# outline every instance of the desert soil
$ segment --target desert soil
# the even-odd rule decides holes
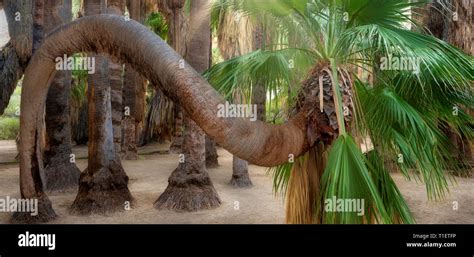
[[[140,160],[123,161],[123,165],[130,179],[129,187],[136,202],[133,209],[105,216],[94,215],[90,216],[76,216],[68,214],[68,208],[74,200],[76,191],[48,194],[59,217],[51,223],[72,224],[83,224],[87,223],[100,224],[193,224],[197,223],[220,224],[273,224],[284,223],[284,204],[281,197],[277,197],[273,194],[271,177],[267,175],[266,168],[250,165],[249,170],[254,187],[246,189],[235,189],[228,185],[232,172],[232,155],[223,149],[218,149],[220,167],[209,170],[209,174],[222,201],[222,205],[216,209],[194,212],[180,212],[156,210],[153,206],[154,202],[167,186],[167,179],[175,167],[178,161],[178,156],[166,153],[166,145],[152,145],[140,149]],[[399,187],[418,223],[474,223],[474,178],[456,178],[457,184],[450,186],[450,194],[445,200],[437,201],[428,201],[424,185],[413,180],[408,182],[401,174],[393,174],[393,178]],[[0,197],[19,197],[19,169],[17,163],[13,163],[15,154],[14,141],[0,141]],[[85,147],[75,147],[74,151],[78,159],[77,164],[81,170],[85,169],[88,161],[84,158],[87,152]],[[0,213],[0,224],[7,223],[10,213]],[[454,206],[453,201],[457,201],[457,210]]]

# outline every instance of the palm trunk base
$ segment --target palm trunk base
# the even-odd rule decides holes
[[[111,162],[110,166],[101,169],[93,173],[87,170],[81,174],[78,194],[70,209],[71,213],[80,215],[99,214],[103,215],[118,211],[124,211],[128,205],[132,203],[133,199],[127,185],[128,183],[128,177],[125,173],[121,165],[115,162]]]
[[[46,190],[51,191],[64,192],[72,189],[76,189],[79,183],[79,179],[81,174],[81,172],[74,163],[66,162],[60,162],[52,161],[53,164],[45,167],[45,177],[47,182],[46,185]]]
[[[10,223],[17,224],[30,224],[45,223],[55,219],[57,215],[52,207],[52,202],[47,198],[46,194],[38,198],[38,203],[36,207],[37,209],[37,215],[33,216],[31,212],[14,212],[10,220]]]
[[[236,188],[243,188],[252,187],[253,185],[251,181],[248,173],[245,174],[233,175],[229,183],[232,186]]]
[[[198,173],[187,173],[181,165],[172,174],[169,179],[169,184],[165,191],[163,192],[155,203],[155,207],[158,209],[165,209],[179,211],[196,211],[208,209],[213,209],[219,207],[221,203],[221,201],[206,171],[201,171]]]

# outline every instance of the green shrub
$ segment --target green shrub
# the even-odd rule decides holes
[[[18,117],[18,116],[20,109],[21,91],[21,87],[16,87],[16,88],[9,101],[9,103],[7,107],[4,112],[3,117]]]
[[[13,140],[16,138],[17,134],[19,131],[19,119],[16,117],[0,117],[0,140]]]

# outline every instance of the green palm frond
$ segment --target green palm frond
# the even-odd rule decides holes
[[[286,163],[281,165],[270,168],[267,171],[267,175],[271,175],[273,180],[273,193],[276,195],[280,195],[284,197],[286,195],[288,184],[293,167],[293,163]]]
[[[364,121],[368,132],[373,140],[387,156],[392,156],[406,177],[410,179],[410,174],[408,170],[416,168],[420,172],[427,189],[428,197],[442,198],[448,190],[448,185],[445,175],[445,169],[452,169],[454,161],[450,156],[449,150],[449,143],[446,137],[437,126],[437,121],[429,113],[429,109],[423,112],[419,111],[401,98],[391,89],[387,87],[378,87],[371,89],[365,87],[358,83],[356,87],[365,119]]]
[[[366,165],[364,156],[350,135],[346,134],[338,137],[330,150],[327,165],[322,178],[323,198],[319,207],[322,212],[323,223],[338,223],[349,224],[373,223],[372,218],[379,223],[390,223],[391,220],[385,208],[384,203]],[[362,213],[353,210],[333,211],[328,204],[333,198],[345,201],[354,201],[363,200]],[[331,202],[334,206],[337,203]]]
[[[204,76],[227,100],[231,101],[235,91],[244,92],[245,99],[250,101],[250,94],[252,86],[256,83],[265,83],[268,93],[273,96],[270,100],[286,95],[289,89],[293,90],[298,89],[292,87],[291,83],[298,80],[294,76],[293,70],[298,70],[302,71],[307,70],[311,67],[311,52],[298,49],[281,49],[283,50],[272,51],[258,50],[245,55],[239,56],[213,66],[212,68],[205,72]]]
[[[386,210],[389,216],[391,217],[392,223],[407,224],[412,224],[416,222],[410,211],[404,199],[390,175],[388,170],[384,167],[384,160],[378,152],[374,150],[367,153],[366,156],[366,163],[381,197]]]

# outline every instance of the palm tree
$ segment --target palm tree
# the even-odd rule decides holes
[[[233,154],[254,164],[269,167],[287,163],[290,157],[303,157],[294,161],[303,163],[298,167],[318,167],[319,154],[322,144],[330,148],[326,168],[317,168],[323,174],[320,187],[321,197],[311,194],[312,200],[336,196],[340,198],[362,198],[366,200],[366,214],[375,215],[378,222],[413,222],[409,211],[379,157],[379,151],[387,152],[395,158],[404,157],[399,167],[407,175],[424,177],[430,196],[440,196],[446,189],[444,170],[450,163],[443,146],[446,141],[435,125],[440,118],[449,124],[468,117],[445,115],[448,107],[441,101],[471,102],[472,59],[442,41],[407,30],[399,24],[406,19],[402,11],[413,3],[397,1],[353,1],[321,2],[287,1],[270,6],[249,0],[244,2],[255,8],[265,7],[266,14],[276,19],[273,25],[294,24],[293,21],[310,21],[296,25],[295,35],[307,40],[294,40],[300,44],[309,44],[313,47],[278,49],[274,51],[258,51],[239,58],[255,69],[260,62],[253,61],[252,57],[274,62],[259,78],[276,78],[285,82],[285,74],[294,75],[298,70],[281,74],[281,70],[309,68],[316,79],[306,81],[298,98],[298,107],[284,124],[267,124],[260,121],[251,122],[247,119],[218,117],[218,106],[225,101],[214,88],[187,64],[180,70],[180,56],[162,40],[139,23],[108,15],[85,17],[63,27],[49,37],[33,57],[25,75],[22,94],[20,177],[22,198],[37,198],[39,202],[39,218],[44,221],[52,218],[50,213],[54,212],[46,194],[42,191],[36,152],[39,112],[44,104],[50,78],[55,71],[52,56],[93,51],[109,54],[142,71],[152,84],[161,86],[162,92],[175,101],[179,100],[186,112],[216,142]],[[389,54],[410,54],[423,57],[420,72],[382,71],[371,88],[336,67],[351,60],[372,60],[368,64],[374,65],[380,61],[373,56],[385,56]],[[335,131],[325,111],[331,106],[330,91],[339,100],[340,90],[332,90],[333,83],[343,85],[344,93],[352,80],[354,90],[355,116],[357,124],[369,132],[376,149],[364,155],[354,142],[352,134],[344,131],[344,109],[339,105]],[[352,216],[347,213],[323,213],[323,222],[369,222],[374,220]],[[276,185],[285,185],[289,176],[285,168],[280,168],[275,181]],[[315,203],[298,198],[311,209],[298,209],[312,214]],[[321,110],[319,78],[322,82],[323,114]],[[311,175],[312,187],[317,181],[311,172],[292,174]],[[317,191],[304,183],[301,191]],[[410,167],[416,167],[420,172],[408,173]],[[331,141],[336,135],[341,133],[331,146]],[[289,186],[288,191],[296,192],[296,188]],[[349,23],[343,23],[345,17],[350,17]],[[143,39],[137,45],[136,38]],[[350,16],[343,14],[346,9]],[[234,59],[232,64],[240,64]],[[359,53],[366,55],[353,56]]]
[[[272,34],[273,46],[266,49],[235,58],[213,67],[206,75],[215,86],[227,95],[237,90],[247,90],[255,82],[264,80],[269,92],[274,92],[277,99],[286,98],[291,108],[287,110],[291,118],[308,101],[312,101],[314,116],[308,120],[309,152],[293,162],[294,153],[288,158],[289,164],[273,169],[275,189],[287,193],[287,223],[369,223],[414,222],[406,204],[384,166],[384,155],[393,160],[399,159],[398,168],[407,177],[420,177],[425,182],[429,198],[442,198],[448,189],[445,171],[452,168],[455,161],[448,155],[449,141],[440,131],[438,125],[443,122],[453,129],[472,138],[472,118],[464,113],[457,116],[451,115],[452,105],[472,103],[472,58],[463,54],[452,46],[431,36],[413,32],[406,28],[406,23],[412,23],[407,10],[423,2],[389,0],[385,1],[366,0],[356,1],[252,1],[239,2],[223,0],[221,5],[254,18],[259,17],[273,28]],[[360,217],[353,212],[338,213],[325,211],[324,201],[333,197],[340,199],[365,199],[365,216]],[[375,77],[372,83],[365,82],[350,70],[356,67],[364,68]],[[376,148],[363,154],[360,145],[369,137]],[[415,60],[420,65],[409,69],[399,66],[402,59]],[[295,85],[296,78],[307,77],[299,86]],[[393,56],[395,61],[396,66],[391,66]]]
[[[71,161],[72,148],[71,143],[71,131],[69,113],[69,102],[71,91],[71,71],[58,71],[51,82],[51,86],[47,96],[45,120],[46,126],[46,149],[44,154],[45,176],[45,185],[47,190],[63,190],[72,187],[76,187],[78,184],[80,172],[75,163]],[[66,1],[54,0],[54,1],[44,1],[44,32],[46,35],[59,26],[67,23],[71,21],[72,15],[71,11],[72,7],[71,0]]]
[[[199,126],[191,119],[194,115],[194,112],[185,112],[184,122],[185,126],[182,149],[184,159],[173,172],[168,180],[169,184],[164,193],[163,192],[155,203],[156,208],[161,209],[181,210],[194,211],[204,209],[210,209],[218,207],[221,202],[206,170],[205,161],[205,135]],[[187,41],[187,50],[185,58],[191,66],[195,68],[197,72],[203,72],[209,68],[209,59],[211,38],[210,19],[210,4],[209,0],[198,0],[190,2],[190,12],[189,31]]]
[[[78,214],[105,213],[112,211],[124,210],[124,204],[132,201],[132,197],[128,189],[128,178],[122,167],[120,159],[116,153],[113,137],[113,130],[111,110],[111,87],[109,79],[109,64],[106,56],[102,55],[96,55],[92,56],[96,63],[96,72],[88,76],[88,88],[87,93],[89,110],[88,115],[89,123],[88,168],[81,174],[78,194],[71,207],[71,211]],[[99,14],[106,11],[106,2],[103,0],[84,0],[84,15],[86,16]]]

